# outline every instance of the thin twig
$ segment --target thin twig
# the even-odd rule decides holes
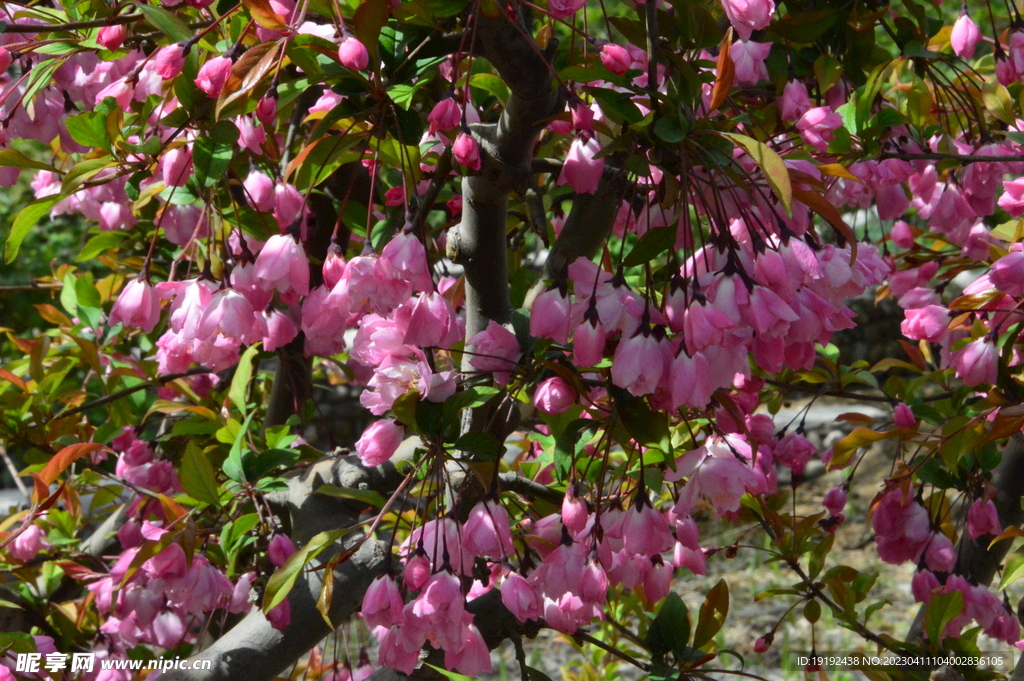
[[[28,34],[37,34],[55,32],[66,32],[76,30],[132,23],[146,18],[140,14],[109,18],[60,24],[37,24],[15,25],[5,25],[1,33]]]
[[[615,648],[586,633],[579,631],[572,635],[574,639],[592,644],[624,660],[645,671],[650,671],[650,666]]]
[[[59,289],[63,287],[63,282],[53,282],[51,283],[35,283],[23,285],[18,285],[0,286],[0,293],[19,292],[23,292],[39,290]]]
[[[911,161],[920,160],[933,160],[937,161],[948,160],[958,161],[963,163],[984,162],[1004,162],[1008,163],[1024,161],[1024,155],[990,155],[968,154],[951,154],[934,152],[918,153],[887,152],[880,155],[878,160],[894,159]]]
[[[139,391],[153,387],[159,387],[167,383],[178,379],[200,374],[211,373],[208,369],[198,368],[183,373],[173,374],[155,378],[148,382],[121,390],[115,393],[105,396],[70,410],[56,414],[50,420],[65,418],[82,413],[99,406],[112,402]]]

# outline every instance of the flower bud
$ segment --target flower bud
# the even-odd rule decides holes
[[[128,35],[128,26],[123,24],[109,26],[103,27],[99,32],[97,39],[97,43],[108,50],[115,50],[121,46]]]
[[[162,48],[154,57],[155,63],[155,69],[164,81],[177,77],[182,71],[185,61],[185,55],[183,46],[179,43],[175,43]]]
[[[770,648],[774,639],[774,633],[769,633],[755,640],[754,649],[754,653],[762,654]]]
[[[362,70],[367,68],[369,61],[369,55],[365,46],[355,37],[349,36],[342,41],[339,47],[339,59],[344,67],[354,71]]]

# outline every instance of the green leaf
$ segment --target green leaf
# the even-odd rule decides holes
[[[727,583],[723,578],[710,590],[700,608],[698,620],[694,635],[693,648],[700,648],[712,640],[724,624],[729,609],[730,597]]]
[[[665,251],[674,247],[676,236],[676,227],[658,227],[647,231],[630,251],[623,261],[623,266],[630,267],[640,265],[651,261]]]
[[[949,622],[962,612],[964,606],[963,595],[961,591],[956,590],[948,593],[934,594],[927,607],[925,619],[925,627],[929,640],[937,644],[942,640],[942,633]]]
[[[691,626],[686,605],[676,592],[670,592],[657,615],[649,626],[645,641],[655,660],[661,661],[666,654],[671,652],[677,657],[683,657],[689,641]]]
[[[161,31],[175,42],[187,41],[192,37],[192,33],[185,24],[172,13],[160,7],[137,2],[136,7],[143,13],[150,24]]]
[[[500,457],[505,450],[504,445],[493,436],[482,432],[469,432],[459,437],[454,446],[458,450],[467,452],[477,458],[485,460],[494,460]]]
[[[381,508],[386,504],[386,500],[380,493],[373,490],[341,487],[331,484],[325,484],[315,488],[314,493],[337,498],[354,500],[373,507]]]
[[[21,152],[15,149],[8,149],[0,150],[0,167],[10,167],[48,170],[52,172],[59,172],[53,166],[29,159]]]
[[[221,121],[215,125],[208,136],[201,136],[195,141],[193,149],[193,158],[196,180],[200,186],[206,188],[210,187],[223,178],[234,155],[239,134],[238,130],[234,124],[228,121]]]
[[[567,425],[563,431],[559,434],[555,443],[554,456],[555,471],[558,481],[566,480],[572,465],[572,461],[599,426],[593,419],[575,419]],[[580,437],[584,432],[589,433],[584,437]]]
[[[181,466],[180,479],[183,487],[188,494],[195,499],[216,506],[219,502],[219,491],[213,467],[198,445],[194,442],[189,442],[186,447]]]
[[[83,262],[94,259],[99,255],[120,245],[129,235],[124,232],[103,232],[90,238],[76,258],[76,262]]]
[[[759,166],[772,189],[780,201],[787,215],[792,217],[792,208],[793,192],[788,170],[780,156],[765,144],[744,135],[733,133],[722,133],[727,137],[743,148]]]
[[[453,681],[475,681],[473,678],[456,672],[447,670],[428,663],[426,663],[427,665]]]
[[[11,230],[6,242],[5,263],[10,264],[16,259],[21,245],[31,229],[50,209],[64,197],[59,195],[54,195],[37,199],[28,204],[19,212],[12,225]]]
[[[253,359],[259,351],[259,344],[253,344],[242,354],[231,382],[229,390],[229,398],[243,416],[247,414],[246,398],[253,371]]]
[[[998,589],[1001,591],[1024,576],[1024,551],[1019,550],[1008,557],[1005,564],[1001,580]]]
[[[263,600],[263,613],[268,612],[285,600],[305,566],[324,550],[347,532],[348,528],[322,532],[313,537],[307,544],[289,557],[285,564],[274,573],[268,581]]]
[[[663,412],[654,412],[644,399],[635,397],[627,391],[611,385],[610,393],[613,399],[617,413],[629,435],[639,444],[645,447],[658,449],[667,455],[671,463],[673,451],[668,423],[668,415]]]

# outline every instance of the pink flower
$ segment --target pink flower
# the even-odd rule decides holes
[[[612,378],[615,385],[628,390],[632,395],[639,396],[654,392],[665,372],[666,357],[660,341],[648,328],[641,328],[629,338],[623,338],[616,349],[612,366]]]
[[[363,464],[369,467],[374,467],[382,464],[391,458],[405,437],[405,429],[393,419],[381,419],[368,426],[356,444],[356,451]]]
[[[382,574],[373,581],[364,594],[361,610],[361,615],[366,622],[366,626],[372,629],[378,626],[389,627],[401,623],[404,603],[394,578],[386,574]]]
[[[473,555],[491,558],[498,560],[515,554],[515,550],[510,530],[510,522],[508,514],[502,505],[491,499],[478,502],[473,508],[462,529],[463,549]]]
[[[237,614],[248,612],[251,608],[250,593],[256,577],[256,572],[247,572],[239,577],[234,587],[228,608],[229,612]]]
[[[265,290],[277,290],[283,293],[293,291],[299,295],[309,294],[309,263],[302,246],[295,237],[284,234],[278,234],[270,237],[257,257],[255,265],[255,273],[259,280],[259,286]]]
[[[401,206],[405,204],[405,191],[404,186],[396,186],[387,190],[384,195],[385,205],[390,207]]]
[[[980,537],[987,535],[998,535],[1002,533],[1002,525],[999,519],[997,507],[991,500],[985,501],[977,499],[968,511],[967,525],[971,539],[976,540]]]
[[[846,485],[840,485],[833,488],[827,492],[823,500],[822,504],[829,512],[833,516],[839,515],[843,510],[847,502],[848,495]]]
[[[473,678],[492,671],[492,667],[489,650],[478,628],[473,624],[469,624],[463,628],[459,644],[447,647],[445,655],[445,666],[449,669],[453,669],[467,676]]]
[[[989,277],[996,289],[1014,297],[1020,297],[1024,292],[1024,254],[1020,251],[1012,251],[992,264]]]
[[[434,347],[447,348],[462,338],[463,332],[461,324],[455,311],[444,296],[434,292],[421,294],[413,301],[404,304],[396,310],[394,316],[396,327],[405,329],[403,343],[423,348]]]
[[[297,551],[289,536],[282,534],[276,534],[270,542],[268,548],[268,558],[272,565],[279,568],[283,566],[291,555]]]
[[[912,409],[904,403],[899,403],[894,410],[894,422],[897,427],[903,429],[914,429],[917,424],[917,420]]]
[[[681,351],[673,360],[669,370],[670,375],[671,404],[674,410],[684,405],[699,409],[706,407],[717,386],[712,384],[710,366],[706,357],[702,352],[695,352],[689,356],[685,351]]]
[[[547,337],[559,343],[564,344],[568,342],[570,326],[570,302],[565,290],[557,286],[540,293],[536,298],[530,311],[530,334],[536,337]]]
[[[555,19],[564,19],[572,16],[586,4],[586,0],[549,0],[549,12],[551,17]]]
[[[952,353],[951,359],[958,376],[970,387],[984,383],[996,383],[998,376],[998,365],[999,353],[994,343],[986,338],[982,337],[968,344],[961,349]]]
[[[979,29],[975,23],[971,20],[966,11],[963,11],[954,24],[951,34],[950,39],[953,50],[956,55],[966,59],[971,59],[974,55],[977,44],[981,37]]]
[[[925,552],[924,559],[929,569],[935,572],[951,572],[956,563],[957,557],[956,550],[951,540],[943,533],[937,531],[933,536]]]
[[[589,513],[586,502],[578,496],[578,485],[572,484],[567,487],[561,508],[561,512],[562,520],[571,535],[576,536],[580,535],[586,527],[589,519]]]
[[[583,321],[577,328],[573,336],[573,358],[580,367],[588,367],[596,365],[603,357],[606,341],[606,334],[601,324],[595,306],[593,315],[586,315]]]
[[[732,45],[730,53],[735,69],[735,84],[741,87],[752,86],[763,80],[768,80],[768,72],[764,61],[768,56],[771,50],[771,43],[762,43],[746,40],[739,40]]]
[[[120,323],[127,327],[142,328],[147,334],[152,332],[160,318],[160,298],[156,291],[142,275],[134,279],[125,286],[111,310],[108,322],[112,325]]]
[[[265,615],[273,628],[279,631],[284,631],[287,627],[291,620],[291,610],[289,601],[285,599]]]
[[[778,106],[781,118],[785,121],[797,121],[812,107],[806,87],[802,81],[794,80],[790,80],[785,87],[781,97],[778,101]]]
[[[827,107],[817,107],[809,110],[803,115],[797,123],[797,129],[803,138],[805,142],[819,151],[826,151],[829,143],[834,137],[833,131],[843,126],[842,117]]]
[[[255,111],[256,118],[265,126],[269,126],[275,119],[277,112],[277,104],[278,98],[267,95],[260,100]]]
[[[1018,178],[1016,179],[1003,182],[1004,193],[1000,197],[998,201],[998,206],[1010,213],[1011,217],[1019,217],[1024,215],[1024,178]]]
[[[932,342],[938,342],[944,337],[948,329],[949,321],[948,310],[944,307],[936,305],[928,305],[924,307],[905,310],[905,318],[901,325],[901,330],[906,337],[915,340],[926,340]]]
[[[600,58],[603,65],[610,71],[618,75],[624,75],[628,70],[633,61],[624,47],[609,43],[602,46],[600,52]]]
[[[403,230],[394,236],[382,250],[380,256],[380,264],[385,265],[390,265],[391,269],[396,277],[412,286],[412,291],[432,291],[434,287],[429,263],[424,245],[413,233]]]
[[[462,118],[462,113],[461,108],[454,98],[450,97],[446,97],[436,104],[431,111],[427,118],[429,126],[429,134],[433,135],[439,131],[447,131],[453,129],[459,125]]]
[[[343,39],[339,47],[339,59],[343,66],[348,69],[354,71],[359,71],[367,68],[369,61],[369,54],[366,47],[356,37],[350,36]]]
[[[596,138],[592,137],[584,141],[583,137],[578,137],[573,140],[556,184],[560,186],[568,183],[576,193],[595,193],[599,184],[604,170],[604,158],[594,158],[601,148]]]
[[[214,294],[209,305],[205,310],[200,320],[197,338],[206,339],[217,333],[245,342],[258,340],[250,337],[253,331],[258,331],[253,322],[254,312],[252,306],[243,294],[231,288],[224,288]]]
[[[478,144],[474,138],[470,135],[460,132],[457,136],[452,148],[456,160],[461,164],[473,170],[480,170],[481,166],[481,161]]]
[[[99,44],[106,50],[115,50],[120,47],[128,35],[128,27],[124,24],[119,24],[104,27],[100,29],[96,41]]]
[[[476,334],[468,340],[467,345],[472,347],[473,354],[470,358],[470,363],[475,369],[485,372],[493,372],[495,380],[503,386],[508,383],[522,353],[520,346],[514,334],[491,319],[486,329]]]
[[[744,40],[749,40],[753,31],[767,27],[775,10],[775,3],[771,0],[721,0],[727,16],[739,36]]]
[[[774,635],[770,633],[760,637],[755,641],[754,648],[754,653],[763,654],[769,650],[774,639]]]
[[[294,224],[301,216],[301,212],[305,204],[305,199],[296,187],[288,183],[280,182],[274,186],[274,204],[273,213],[281,228],[284,229]]]
[[[630,510],[625,512],[622,522],[622,533],[624,549],[630,553],[649,557],[660,554],[673,546],[675,539],[662,515],[655,509],[647,499],[641,496]]]
[[[169,187],[181,187],[186,185],[193,172],[192,154],[187,146],[178,146],[169,151],[161,158],[162,177],[164,184]]]
[[[219,56],[205,62],[199,71],[195,80],[196,86],[211,98],[217,98],[227,81],[233,65],[230,58],[223,56]]]
[[[26,562],[32,559],[40,552],[50,547],[46,539],[46,534],[40,526],[33,523],[18,535],[13,542],[6,547],[8,555],[14,560],[21,562]]]
[[[275,207],[275,188],[273,180],[261,171],[254,171],[250,172],[243,183],[243,188],[247,198],[254,208],[262,212],[273,212]]]
[[[550,414],[559,414],[570,408],[576,401],[576,393],[564,379],[556,376],[543,381],[537,388],[534,397],[534,404],[541,411]]]
[[[501,585],[501,596],[502,602],[521,623],[531,619],[537,619],[543,614],[543,603],[531,584],[517,572],[511,571],[505,577]]]
[[[0,47],[0,73],[5,73],[9,68],[13,60],[9,50],[3,47]]]
[[[109,97],[113,98],[121,109],[128,110],[134,94],[134,87],[126,79],[122,78],[112,82],[97,93],[95,100],[95,104],[99,104]]]
[[[269,351],[273,351],[286,345],[296,338],[298,334],[298,329],[290,317],[279,309],[261,312],[256,314],[262,315],[262,321],[266,328],[263,334],[263,349]]]
[[[817,452],[817,448],[802,435],[795,433],[789,433],[780,440],[774,450],[774,457],[776,461],[788,467],[797,475],[802,474],[806,465]]]

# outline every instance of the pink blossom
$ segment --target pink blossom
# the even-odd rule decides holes
[[[472,678],[492,671],[492,667],[489,650],[479,630],[475,625],[470,623],[462,628],[460,640],[457,645],[451,645],[446,648],[445,659],[445,666]]]
[[[243,188],[248,199],[253,207],[262,212],[273,212],[275,205],[275,188],[273,180],[261,171],[254,170],[249,173],[243,183]]]
[[[278,182],[274,188],[274,206],[273,210],[274,216],[281,228],[284,229],[292,225],[300,218],[305,202],[304,198],[297,188],[288,183]]]
[[[950,41],[955,54],[965,59],[971,59],[974,55],[977,44],[981,37],[980,31],[976,24],[971,20],[966,11],[963,11],[954,24],[952,30],[950,37]]]
[[[278,98],[274,96],[266,95],[259,102],[255,111],[256,118],[265,126],[270,126],[277,114],[277,104]]]
[[[803,138],[805,142],[819,151],[826,151],[829,143],[834,137],[833,131],[843,126],[842,117],[827,107],[817,107],[809,110],[803,115],[797,123],[797,129]]]
[[[163,80],[167,80],[175,78],[180,74],[184,66],[185,61],[184,50],[180,43],[174,43],[160,49],[154,57],[155,67],[156,72]]]
[[[603,174],[604,166],[604,158],[594,158],[601,148],[595,136],[585,140],[582,136],[574,138],[562,168],[557,183],[560,186],[568,183],[576,193],[595,193]]]
[[[491,558],[498,560],[515,554],[515,550],[510,531],[510,522],[508,514],[503,506],[490,498],[479,502],[473,507],[463,527],[462,534],[463,548],[473,555]]]
[[[412,291],[433,291],[433,280],[425,247],[415,234],[403,230],[394,236],[383,249],[380,255],[380,262],[385,265],[389,265],[396,278],[412,286]]]
[[[255,273],[259,280],[260,287],[266,290],[277,290],[283,293],[293,291],[299,295],[309,294],[309,263],[302,246],[295,237],[284,234],[278,234],[270,237],[257,257],[255,265]]]
[[[125,23],[116,25],[104,26],[99,32],[96,41],[99,44],[106,50],[117,50],[128,36],[128,27]]]
[[[1010,213],[1011,217],[1019,217],[1024,215],[1024,178],[1019,178],[1012,180],[1003,181],[1004,192],[998,201],[998,206]]]
[[[615,385],[628,390],[631,394],[638,396],[651,393],[656,389],[665,371],[666,357],[661,342],[649,328],[642,328],[630,337],[621,339],[614,355],[612,367],[612,378]]]
[[[10,51],[3,47],[0,47],[0,73],[5,73],[9,68],[13,60]]]
[[[543,614],[543,603],[531,584],[517,572],[511,571],[504,578],[501,587],[501,596],[502,602],[521,623],[531,619],[537,619]]]
[[[664,518],[651,504],[648,500],[641,496],[630,510],[626,511],[623,517],[622,524],[623,545],[625,550],[631,553],[650,557],[668,550],[673,546],[675,540]]]
[[[237,339],[243,342],[255,342],[256,338],[251,337],[252,332],[259,330],[253,324],[254,311],[252,306],[243,294],[231,288],[224,288],[213,295],[200,320],[197,338],[206,339],[218,333]]]
[[[195,80],[195,85],[210,98],[217,98],[227,81],[233,65],[230,58],[223,56],[217,56],[204,63],[200,69]]]
[[[603,65],[610,71],[618,75],[624,75],[630,67],[632,60],[627,51],[624,47],[610,43],[601,46],[600,54],[600,58]]]
[[[447,348],[462,338],[463,334],[461,323],[454,309],[444,296],[434,292],[421,294],[413,300],[403,304],[394,313],[395,324],[398,331],[404,330],[402,343],[423,348],[434,347]]]
[[[912,409],[904,403],[899,403],[894,410],[894,423],[898,428],[907,429],[914,429],[917,424],[917,420]]]
[[[481,166],[481,161],[479,147],[476,141],[471,135],[459,132],[452,147],[453,154],[456,160],[461,164],[473,170],[480,170]]]
[[[364,594],[361,609],[361,615],[370,629],[378,626],[389,627],[402,623],[402,612],[405,605],[394,578],[386,574],[382,574],[373,581]]]
[[[599,320],[595,309],[594,315],[584,319],[573,334],[573,356],[577,364],[582,367],[588,367],[596,365],[603,357],[606,341],[606,335],[604,329]]]
[[[171,187],[181,187],[186,185],[193,172],[192,154],[188,146],[180,146],[172,149],[163,156],[161,160],[162,178],[165,185]]]
[[[160,297],[144,276],[139,276],[129,282],[121,292],[114,304],[109,315],[109,324],[114,325],[120,323],[127,327],[142,328],[147,334],[152,332],[160,318]]]
[[[284,534],[275,534],[268,547],[268,558],[272,565],[279,568],[283,566],[291,555],[295,553],[296,549],[290,538]]]
[[[712,385],[710,368],[706,356],[700,352],[694,352],[691,356],[682,350],[673,360],[669,368],[671,399],[671,404],[674,409],[678,409],[684,405],[699,409],[706,407],[717,386]]]
[[[8,554],[12,559],[23,563],[32,560],[41,551],[48,549],[50,545],[46,539],[46,534],[38,524],[32,523],[13,540],[6,548]]]
[[[339,47],[339,59],[342,65],[346,68],[353,71],[359,71],[367,68],[369,61],[369,54],[364,44],[352,35],[343,39]]]
[[[429,134],[433,135],[440,131],[447,131],[455,128],[459,125],[462,118],[462,109],[453,97],[446,97],[436,104],[428,115],[427,119],[429,126]]]
[[[376,415],[381,415],[391,408],[394,401],[411,390],[416,390],[421,396],[429,401],[442,402],[456,391],[454,372],[448,371],[434,372],[428,364],[422,352],[417,349],[411,357],[398,357],[391,355],[384,359],[376,369],[368,384],[371,389],[363,392],[360,396],[360,403]]]
[[[1002,533],[1002,525],[999,519],[997,506],[990,500],[977,499],[968,511],[967,526],[971,539],[976,540],[980,537],[987,535],[998,535]]]
[[[134,93],[134,89],[133,85],[123,78],[114,81],[102,89],[96,94],[95,103],[97,106],[101,103],[108,97],[113,98],[121,109],[128,110],[130,106]]]
[[[936,532],[929,543],[924,555],[925,562],[931,571],[938,572],[951,572],[956,564],[957,556],[956,550],[951,540],[944,533]]]
[[[584,531],[588,523],[589,517],[589,513],[586,502],[578,496],[578,485],[572,484],[567,487],[561,508],[561,514],[562,520],[571,535],[578,536]]]
[[[768,26],[775,8],[773,0],[721,0],[727,17],[741,39],[745,41],[749,39],[753,31],[759,30]]]
[[[905,310],[905,318],[901,325],[901,332],[910,339],[937,342],[943,338],[948,330],[949,318],[948,310],[944,307],[936,305],[928,305],[921,308]]]
[[[787,121],[797,121],[811,108],[811,104],[806,86],[800,80],[790,80],[785,87],[781,97],[778,101],[778,105],[782,120]]]
[[[378,466],[389,460],[403,440],[405,435],[405,429],[393,419],[383,419],[374,422],[368,426],[356,444],[356,451],[363,464],[370,467]]]
[[[771,43],[762,43],[746,40],[739,40],[731,46],[730,55],[735,67],[735,82],[737,86],[743,87],[752,86],[763,80],[768,80],[768,74],[765,61],[771,50]],[[752,2],[762,2],[765,0],[752,0]]]
[[[551,17],[555,19],[565,19],[572,16],[585,5],[586,0],[549,0],[549,12]]]
[[[268,351],[273,351],[285,346],[297,337],[299,330],[289,316],[280,310],[275,309],[257,313],[257,317],[261,320],[261,325],[266,327],[263,333],[263,348]]]
[[[491,319],[486,329],[476,334],[468,340],[467,345],[473,348],[469,362],[475,369],[485,372],[493,372],[495,380],[503,386],[508,383],[522,353],[520,346],[514,334]]]
[[[755,642],[754,647],[754,653],[763,654],[769,650],[774,639],[773,633],[770,633],[758,638]]]
[[[848,496],[847,493],[847,486],[844,484],[833,488],[827,492],[821,504],[828,510],[831,515],[835,516],[840,514],[846,506]]]
[[[283,632],[287,627],[291,620],[291,609],[289,600],[286,599],[272,609],[265,615],[273,628]]]
[[[533,336],[550,338],[563,345],[568,342],[570,327],[570,302],[566,291],[557,286],[540,293],[535,300],[530,311],[530,331]]]
[[[248,572],[241,575],[238,579],[234,587],[228,608],[229,612],[237,614],[248,612],[251,608],[250,593],[257,574],[254,572]]]
[[[996,383],[998,376],[998,364],[999,354],[998,349],[993,342],[986,337],[982,337],[969,343],[961,349],[952,353],[951,359],[958,376],[969,386],[979,385],[983,383]]]
[[[559,377],[552,377],[539,384],[534,395],[534,404],[541,411],[550,414],[558,414],[564,412],[574,404],[577,398],[576,393],[566,381]]]

